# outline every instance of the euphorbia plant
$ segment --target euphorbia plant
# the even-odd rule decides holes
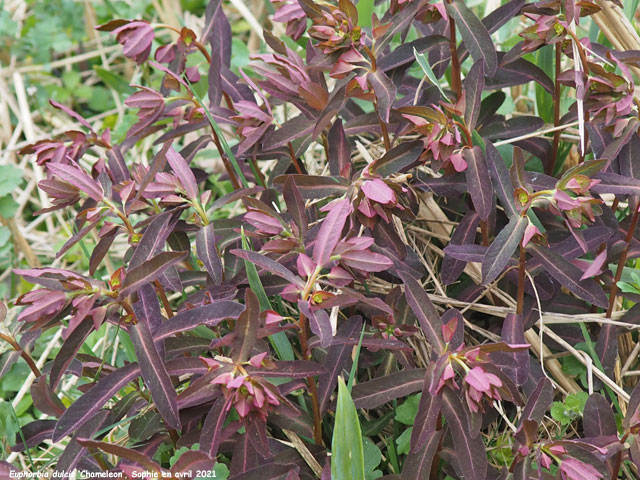
[[[65,446],[56,469],[119,470],[132,477],[141,470],[185,472],[227,461],[233,478],[289,478],[330,477],[331,441],[338,376],[351,374],[352,399],[368,418],[382,419],[370,435],[387,453],[379,469],[411,479],[449,474],[468,479],[503,478],[510,472],[522,478],[616,478],[623,462],[638,462],[637,434],[638,390],[632,395],[621,430],[615,424],[609,401],[595,393],[587,403],[594,414],[572,438],[557,440],[538,427],[553,397],[551,384],[529,353],[534,323],[542,330],[542,311],[612,315],[625,262],[640,255],[636,238],[640,176],[634,149],[640,143],[631,69],[640,56],[578,38],[574,27],[600,8],[592,2],[510,0],[481,20],[462,0],[412,0],[376,6],[371,18],[361,18],[365,2],[275,2],[274,21],[288,23],[286,43],[265,31],[263,48],[246,69],[232,70],[231,28],[220,2],[209,2],[202,33],[169,27],[180,36],[174,43],[154,46],[157,31],[168,27],[139,20],[115,20],[97,28],[114,34],[129,59],[146,66],[138,87],[124,102],[138,117],[120,143],[64,106],[53,102],[85,129],[26,147],[22,153],[35,154],[48,175],[39,185],[54,205],[46,210],[75,210],[77,231],[58,252],[62,255],[94,230],[99,240],[90,256],[88,273],[52,268],[15,270],[39,287],[19,297],[22,339],[47,329],[64,328],[63,344],[44,375],[39,370],[31,391],[35,406],[50,417],[25,426],[25,450],[48,438]],[[532,109],[519,116],[505,114],[505,90],[533,82],[558,105],[550,138]],[[615,323],[581,331],[601,380],[610,376],[618,356]],[[125,334],[134,356],[126,363],[79,352],[90,333],[106,331],[104,324]],[[408,454],[396,453],[397,427],[388,413],[397,400],[421,391]],[[502,421],[513,430],[513,450],[501,463],[486,453],[485,434]],[[564,168],[559,132],[579,119],[579,165]],[[497,49],[491,35],[515,18],[528,22],[521,34],[523,41],[507,51]],[[199,159],[218,155],[232,192],[218,197]],[[555,44],[557,63],[553,77],[530,61],[528,53]],[[415,231],[430,233],[434,212],[455,228],[452,235],[434,234],[427,247],[415,241]],[[88,381],[66,405],[58,396],[60,381],[67,375]],[[141,437],[133,421],[145,414],[158,428]],[[539,354],[562,343],[576,344],[574,329],[551,345],[536,346]],[[135,146],[151,138],[156,146],[147,158],[135,154]],[[161,452],[192,448],[171,465]],[[566,112],[560,112],[560,93],[575,100]],[[439,272],[427,248],[444,255]],[[605,391],[614,405],[628,393]]]

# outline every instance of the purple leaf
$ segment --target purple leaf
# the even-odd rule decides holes
[[[245,289],[245,310],[237,319],[234,332],[235,336],[232,348],[234,362],[239,364],[247,361],[251,353],[252,348],[256,341],[258,330],[260,326],[260,308],[257,297],[250,289]]]
[[[341,262],[350,267],[366,272],[380,272],[388,270],[393,264],[389,258],[383,255],[363,250],[350,250],[340,255]]]
[[[441,413],[441,395],[432,395],[431,391],[433,387],[435,365],[431,364],[428,368],[424,379],[421,396],[411,435],[411,454],[417,453],[428,441],[436,431],[438,424],[438,418]]]
[[[551,276],[577,296],[593,304],[602,308],[607,308],[608,302],[607,296],[595,280],[591,279],[584,280],[580,280],[582,273],[579,268],[575,266],[565,258],[549,249],[535,245],[530,244],[532,253],[540,262],[544,268]]]
[[[174,218],[170,212],[164,212],[153,218],[145,230],[143,235],[136,247],[129,263],[129,268],[133,268],[138,266],[150,259],[158,252],[162,249],[168,237],[172,230],[172,226],[178,218]]]
[[[549,379],[543,376],[539,381],[534,390],[529,397],[523,409],[521,418],[524,420],[530,420],[537,423],[541,422],[546,412],[551,405],[554,395],[553,386]]]
[[[493,189],[484,154],[479,146],[475,146],[471,149],[465,148],[463,151],[463,157],[467,163],[467,187],[470,194],[476,211],[481,219],[486,221],[488,219],[493,201]]]
[[[330,397],[337,385],[337,379],[349,358],[352,351],[352,346],[343,342],[338,343],[336,342],[327,349],[326,364],[329,370],[325,373],[321,374],[318,379],[318,401],[321,414],[325,412],[328,406]],[[362,318],[359,316],[352,317],[338,329],[335,339],[342,338],[356,339],[362,328]]]
[[[196,235],[196,245],[198,257],[202,262],[213,281],[214,285],[220,285],[223,279],[223,266],[217,251],[214,226],[211,222],[210,224],[201,228]]]
[[[36,379],[31,386],[30,391],[34,406],[40,411],[56,418],[61,416],[64,412],[66,408],[55,392],[46,382],[46,376],[43,375]]]
[[[322,375],[327,373],[327,368],[313,361],[303,360],[296,360],[294,361],[275,361],[275,367],[265,370],[259,370],[254,371],[251,369],[247,370],[254,376],[276,377],[295,378],[305,378]]]
[[[161,252],[152,258],[135,267],[127,272],[124,280],[121,286],[119,293],[121,297],[125,296],[145,284],[153,281],[159,277],[164,271],[178,263],[188,256],[188,252]]]
[[[274,275],[276,275],[288,281],[292,284],[303,288],[305,285],[301,278],[296,275],[288,269],[276,261],[269,258],[256,252],[246,250],[234,249],[229,252],[234,255],[245,260],[249,261],[259,267],[265,269]]]
[[[618,355],[618,327],[614,325],[606,324],[601,327],[595,346],[595,351],[599,358],[604,372],[608,375],[613,375],[616,359]]]
[[[195,200],[198,196],[198,186],[194,175],[189,166],[182,156],[171,147],[167,151],[166,155],[167,161],[185,189],[188,199]]]
[[[266,135],[262,147],[266,150],[273,150],[286,145],[290,142],[302,137],[311,135],[316,125],[315,121],[307,118],[303,115],[299,115],[283,124],[280,128]]]
[[[583,415],[583,423],[584,433],[586,437],[617,436],[618,432],[613,412],[609,403],[600,393],[593,393],[588,399],[585,405]]]
[[[376,60],[377,68],[385,72],[411,64],[415,62],[414,49],[420,53],[424,53],[437,47],[442,46],[448,43],[448,38],[437,35],[432,35],[419,38],[411,42],[402,43],[388,54],[378,56]]]
[[[155,472],[155,477],[161,478],[167,476],[162,474],[162,470],[159,465],[154,462],[150,457],[133,449],[124,447],[116,444],[103,442],[80,438],[78,438],[78,442],[83,446],[92,449],[98,449],[110,454],[140,465],[144,467],[151,472]]]
[[[476,212],[470,211],[465,216],[458,225],[451,238],[450,245],[462,245],[473,244],[476,236],[476,231],[480,220]],[[442,280],[445,285],[449,285],[456,281],[465,268],[467,262],[456,259],[449,255],[445,247],[445,256],[442,262]]]
[[[487,79],[486,84],[486,88],[497,89],[525,84],[534,81],[547,91],[552,94],[554,90],[554,83],[550,78],[543,70],[533,63],[522,58],[517,59],[503,64],[497,68],[495,75]],[[502,61],[506,58],[504,53],[498,53],[498,58]]]
[[[367,75],[367,79],[373,89],[376,99],[376,103],[379,115],[383,122],[389,123],[390,118],[389,118],[392,105],[395,100],[397,91],[395,85],[383,71],[377,69],[375,72],[371,72]]]
[[[301,313],[306,316],[309,322],[309,326],[312,332],[319,337],[321,345],[324,348],[328,347],[331,343],[333,338],[332,328],[328,314],[323,310],[312,311],[308,302],[308,301],[301,299],[298,302],[298,306]]]
[[[385,153],[385,155],[371,164],[369,168],[371,172],[385,177],[403,171],[408,167],[415,163],[424,151],[424,145],[422,141],[418,140],[414,141],[404,141]]]
[[[109,415],[109,410],[101,410],[95,414],[92,419],[79,428],[67,445],[62,453],[59,457],[55,468],[57,472],[69,473],[75,468],[86,453],[86,449],[78,443],[77,438],[90,438],[102,425]]]
[[[90,261],[89,274],[93,276],[102,260],[108,252],[114,240],[118,233],[118,229],[115,229],[110,232],[104,235],[99,241],[91,254]]]
[[[465,413],[465,409],[456,393],[446,388],[442,400],[443,412],[452,435],[454,444],[456,447],[457,458],[462,473],[465,479],[474,480],[484,480],[487,469],[487,462],[484,444],[481,435],[472,436],[469,431],[467,415]]]
[[[191,475],[196,479],[199,475],[195,472],[207,472],[213,469],[216,463],[217,462],[203,451],[192,450],[181,453],[180,457],[171,468],[172,474],[177,478],[181,477],[175,474],[181,473]]]
[[[131,338],[144,382],[148,387],[155,404],[166,424],[171,428],[178,429],[180,425],[177,403],[177,395],[170,378],[166,370],[163,359],[158,352],[154,343],[152,335],[146,322],[139,322],[128,330]]]
[[[640,180],[632,177],[617,174],[615,173],[607,172],[605,173],[599,173],[593,177],[601,182],[593,186],[590,190],[594,193],[611,193],[621,195],[627,195],[640,196]]]
[[[428,341],[436,353],[439,354],[445,350],[445,345],[442,336],[442,323],[440,317],[425,291],[418,281],[408,274],[404,272],[399,272],[400,277],[403,281],[405,286],[405,296],[409,305],[416,316],[423,331]]]
[[[164,339],[175,335],[180,332],[190,330],[202,324],[212,327],[218,324],[226,318],[236,319],[244,310],[244,306],[238,303],[225,300],[221,300],[208,305],[199,306],[192,309],[181,311],[173,317],[170,322],[163,323],[154,333],[154,337],[156,341]]]
[[[200,450],[206,453],[212,457],[216,456],[219,446],[224,428],[224,424],[227,415],[227,411],[231,398],[227,399],[221,396],[214,403],[207,415],[202,426],[200,437]]]
[[[354,385],[352,391],[352,397],[357,408],[365,408],[370,409],[379,407],[395,399],[404,397],[411,394],[422,390],[425,376],[425,369],[411,369],[409,370],[404,370],[385,376]]]
[[[140,369],[137,363],[131,363],[107,375],[98,382],[72,404],[67,409],[58,421],[52,439],[54,442],[58,442],[70,433],[78,429],[93,417],[97,411],[101,408],[122,388],[131,381],[137,378],[140,374]]]
[[[481,97],[485,82],[484,75],[484,63],[481,61],[476,61],[468,73],[464,81],[465,103],[465,109],[464,118],[467,128],[471,131],[475,129],[479,115],[481,106]]]
[[[402,480],[406,480],[425,479],[430,478],[432,464],[439,447],[444,431],[440,430],[435,432],[429,437],[424,445],[417,452],[412,452],[410,461],[404,461],[401,477]]]
[[[498,151],[491,142],[485,139],[487,167],[491,176],[492,184],[499,199],[509,218],[511,218],[517,215],[514,198],[514,190],[509,173],[502,157]]]
[[[21,452],[28,448],[32,448],[45,441],[50,440],[55,426],[56,421],[48,419],[49,420],[35,420],[21,427],[19,439],[16,445],[12,446],[11,450],[15,452]],[[24,436],[25,443],[21,440]]]
[[[594,277],[598,275],[604,264],[607,258],[607,251],[605,248],[601,253],[597,255],[593,261],[585,270],[580,280],[585,280],[589,278]]]
[[[482,262],[482,267],[483,285],[487,285],[496,279],[503,271],[508,264],[521,241],[528,224],[528,220],[526,217],[519,216],[512,217],[508,224],[501,230],[489,247]]]
[[[82,321],[69,335],[64,341],[53,362],[49,375],[50,380],[49,383],[52,389],[56,388],[67,368],[78,352],[85,340],[94,329],[93,322],[91,316],[87,316]]]
[[[344,180],[339,177],[328,177],[308,175],[299,175],[283,175],[276,177],[273,181],[274,186],[283,185],[288,177],[292,177],[296,184],[302,196],[305,200],[321,198],[325,198],[329,196],[339,196],[344,195],[347,191],[348,185]]]
[[[351,147],[346,136],[341,119],[337,118],[328,133],[328,161],[331,175],[336,176],[342,176],[346,178],[351,178]]]
[[[513,353],[497,352],[490,356],[498,366],[518,385],[522,385],[527,381],[529,372],[530,357],[528,351],[522,351]],[[522,315],[517,315],[513,313],[509,313],[505,318],[503,323],[501,335],[502,341],[508,344],[526,344]],[[513,374],[508,374],[513,370]]]
[[[79,168],[74,166],[60,163],[51,163],[47,163],[47,168],[56,176],[72,185],[88,195],[89,197],[98,202],[102,202],[104,195],[103,189],[100,184]]]
[[[493,123],[481,129],[479,133],[488,140],[505,139],[512,138],[531,133],[542,128],[544,126],[544,122],[539,117],[529,116],[520,116],[518,117],[514,117],[505,121]]]
[[[343,228],[352,209],[350,200],[346,198],[334,202],[330,211],[321,224],[315,243],[313,253],[313,259],[318,266],[322,267],[329,263],[331,255],[341,236]]]
[[[455,0],[451,3],[446,2],[446,8],[449,15],[453,18],[462,38],[472,57],[476,61],[480,60],[484,61],[486,74],[491,77],[495,74],[498,66],[498,60],[494,45],[486,28],[469,7],[468,8],[463,0]]]
[[[304,201],[292,177],[289,177],[285,182],[283,188],[283,197],[287,206],[287,210],[292,217],[300,232],[300,238],[304,238],[307,232],[308,222],[306,214]]]

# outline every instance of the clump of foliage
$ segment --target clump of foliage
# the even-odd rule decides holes
[[[276,1],[273,20],[287,25],[284,41],[265,30],[266,51],[252,56],[248,68],[232,69],[232,30],[219,0],[208,4],[202,33],[176,28],[177,40],[156,46],[156,31],[172,27],[140,20],[113,20],[97,28],[111,33],[129,59],[162,77],[160,84],[143,79],[124,103],[138,115],[124,138],[115,141],[109,129],[98,130],[63,103],[51,102],[78,123],[78,129],[22,149],[47,170],[39,185],[53,203],[43,211],[73,210],[76,232],[57,254],[62,255],[93,231],[98,238],[85,273],[50,267],[14,271],[38,287],[18,297],[20,329],[1,336],[21,354],[37,377],[30,391],[36,408],[48,416],[23,426],[12,450],[27,451],[48,440],[62,446],[55,469],[119,470],[131,478],[143,471],[179,473],[215,470],[217,478],[406,478],[534,478],[599,479],[637,472],[640,388],[630,394],[613,382],[616,360],[628,357],[618,340],[632,335],[611,321],[619,298],[638,299],[632,288],[618,289],[627,262],[640,256],[636,229],[640,208],[639,122],[632,70],[640,66],[640,52],[619,52],[577,32],[601,6],[588,0],[509,1],[481,19],[462,0],[359,2]],[[604,392],[554,400],[554,385],[530,354],[560,347],[582,350],[588,360],[588,385]],[[407,229],[433,219],[434,211],[457,226],[449,242],[434,236],[444,258],[436,272],[407,238]],[[27,354],[29,344],[49,329],[62,329],[63,345],[42,373]],[[91,334],[104,332],[110,324],[126,350],[126,357],[101,358],[82,346]],[[554,329],[543,326],[542,313],[600,314],[601,324]],[[505,88],[535,84],[539,112],[509,109]],[[210,173],[198,165],[214,149],[232,189],[225,194],[213,189]],[[506,25],[519,27],[519,42],[499,50],[490,36]],[[581,366],[567,363],[553,377],[565,391],[578,384],[565,373]],[[64,377],[81,379],[77,393],[63,399],[57,393]],[[157,146],[151,159],[129,155],[135,145],[148,140]],[[578,125],[574,165],[567,165],[572,142],[560,134],[568,126]],[[482,315],[469,308],[481,300],[496,308]],[[638,323],[635,306],[622,318],[621,325]],[[128,245],[120,257],[113,254],[112,245]],[[426,291],[438,287],[438,308]],[[556,127],[544,136],[544,120]],[[116,268],[107,275],[105,256]]]

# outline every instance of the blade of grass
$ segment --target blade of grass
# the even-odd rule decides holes
[[[331,472],[331,478],[335,480],[365,480],[363,443],[360,425],[355,405],[343,378],[338,377],[338,396],[335,419],[335,426],[332,441]]]
[[[363,325],[358,344],[356,347],[355,354],[350,372],[348,383],[348,389],[349,393],[351,392],[355,379],[359,357],[365,329],[365,325]]]

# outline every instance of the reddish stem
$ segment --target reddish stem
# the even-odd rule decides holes
[[[457,52],[456,33],[456,27],[453,18],[449,17],[449,44],[451,56],[451,66],[452,88],[456,94],[457,99],[460,99],[462,95],[462,88],[460,64]]]
[[[634,213],[625,239],[626,245],[623,251],[621,252],[613,283],[612,282],[609,298],[608,308],[606,314],[606,318],[611,318],[615,305],[618,289],[617,283],[620,281],[631,243],[638,221],[640,211],[637,207]]]
[[[518,272],[519,274],[518,280],[517,301],[516,314],[520,316],[523,312],[524,302],[524,296],[526,276],[526,252],[525,248],[521,244],[519,250],[519,268]]]
[[[19,352],[21,357],[25,360],[36,378],[40,377],[41,373],[39,369],[31,356],[18,344],[16,340],[9,336],[4,334],[0,333],[0,339],[1,339],[10,344],[13,349],[17,352]]]
[[[322,424],[319,407],[317,387],[314,377],[307,377],[312,404],[314,428],[314,440],[317,445],[322,445]],[[303,359],[306,360],[310,358],[310,354],[308,350],[308,338],[307,330],[308,322],[304,314],[300,313],[299,321],[300,337],[300,343]]]

